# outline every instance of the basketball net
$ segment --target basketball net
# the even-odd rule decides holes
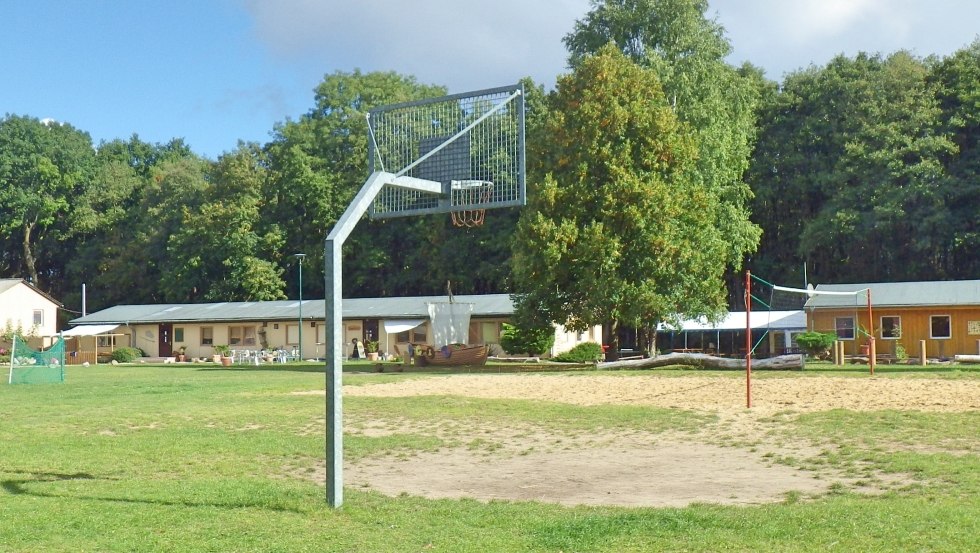
[[[492,197],[493,183],[489,182],[476,181],[453,184],[459,187],[452,190],[454,204],[463,207],[485,204]],[[450,211],[452,223],[455,227],[466,228],[478,227],[483,225],[485,217],[485,208],[478,209],[462,209]]]

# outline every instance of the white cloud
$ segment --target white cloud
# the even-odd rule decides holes
[[[853,56],[860,52],[888,54],[905,48],[920,56],[949,54],[956,49],[968,45],[977,35],[976,23],[980,18],[980,2],[970,0],[709,0],[712,14],[725,26],[735,50],[732,62],[749,61],[766,69],[770,78],[780,79],[785,73],[813,64],[822,65],[838,53]]]
[[[801,42],[845,35],[880,10],[881,0],[806,0],[801,2],[780,3],[780,10],[787,25],[792,31],[788,36],[795,37]]]
[[[277,2],[247,0],[245,5],[254,20],[256,34],[280,60],[293,63],[318,65],[322,73],[359,68],[365,71],[392,70],[418,78],[421,82],[447,85],[453,91],[508,84],[528,75],[546,86],[553,84],[555,75],[564,70],[567,55],[561,39],[588,10],[588,0],[542,0],[531,3],[521,0],[461,2],[454,0],[421,0],[401,3],[379,0],[319,2],[315,0],[281,0]]]
[[[566,71],[567,53],[561,40],[590,9],[590,0],[419,0],[397,3],[391,0],[241,0],[253,20],[254,32],[277,63],[291,67],[311,83],[334,71],[360,69],[364,71],[389,70],[416,77],[420,82],[445,85],[454,92],[507,84],[527,75],[550,88],[557,75]],[[976,0],[710,0],[709,17],[718,16],[735,48],[732,63],[747,61],[765,68],[769,77],[779,79],[784,73],[813,64],[822,65],[836,54],[854,55],[860,51],[886,54],[905,48],[919,55],[946,54],[969,43],[976,36],[980,5]]]

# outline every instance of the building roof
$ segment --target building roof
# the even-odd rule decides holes
[[[1,294],[12,288],[21,282],[22,282],[22,279],[0,279],[0,294]]]
[[[122,305],[109,308],[69,321],[73,325],[108,324],[138,324],[175,322],[188,323],[202,322],[295,320],[299,315],[299,300],[282,300],[281,301],[225,302],[201,304],[178,304]],[[428,318],[428,303],[449,301],[446,296],[422,296],[418,297],[379,298],[352,298],[342,300],[343,319],[393,319]],[[508,316],[513,315],[514,307],[509,294],[494,294],[490,295],[454,295],[454,302],[474,304],[473,317]],[[325,300],[321,299],[303,300],[303,318],[325,320]]]
[[[43,291],[37,288],[31,283],[23,279],[17,278],[0,279],[0,295],[14,288],[20,284],[22,284],[31,290],[59,307],[63,307],[63,304]]]
[[[749,318],[752,329],[793,330],[806,328],[806,316],[804,310],[795,310],[791,311],[752,311]],[[706,331],[729,330],[744,330],[746,326],[746,315],[745,311],[728,312],[724,319],[715,324],[710,323],[704,319],[684,320],[680,329],[663,325],[659,329],[665,331]]]
[[[976,306],[980,306],[980,280],[962,280],[958,281],[941,281],[840,284],[817,285],[816,291],[846,292],[870,289],[872,306],[880,307]],[[864,292],[854,295],[815,295],[806,302],[805,308],[838,308],[863,307],[867,305],[867,297]]]

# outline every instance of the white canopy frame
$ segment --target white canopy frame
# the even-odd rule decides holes
[[[390,354],[389,347],[389,335],[409,331],[422,325],[427,321],[424,319],[394,319],[392,320],[385,320],[383,323],[383,327],[385,331],[385,352]]]
[[[105,324],[101,325],[86,325],[78,326],[62,332],[64,338],[78,338],[78,353],[84,354],[86,350],[84,350],[82,337],[92,337],[92,351],[95,364],[98,364],[98,356],[99,352],[98,339],[101,336],[125,336],[128,334],[122,333],[112,333],[122,325],[112,324]],[[110,353],[114,351],[115,347],[114,339],[110,344]]]

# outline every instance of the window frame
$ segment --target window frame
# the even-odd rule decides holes
[[[901,316],[896,315],[880,316],[880,326],[882,338],[884,340],[899,340],[902,336],[902,329]],[[897,329],[897,335],[886,335],[886,327],[885,320],[888,319],[897,319],[897,325],[891,325],[893,330]]]
[[[257,332],[257,325],[229,325],[228,330],[228,342],[230,346],[247,347],[258,345]]]
[[[835,333],[840,341],[846,340],[851,341],[855,340],[857,335],[855,316],[840,316],[834,318],[834,323]],[[842,336],[841,331],[843,327],[838,322],[843,320],[850,321],[850,327],[845,329],[850,331],[850,337]]]
[[[44,309],[34,309],[32,314],[33,326],[42,326],[44,323]]]
[[[938,315],[929,315],[929,331],[930,339],[937,340],[948,340],[952,339],[953,328],[951,315],[947,314],[942,314]],[[935,329],[933,320],[943,318],[945,318],[948,336],[937,336],[933,333]]]
[[[110,348],[114,349],[116,346],[116,335],[97,335],[97,339],[96,343],[98,348]]]

